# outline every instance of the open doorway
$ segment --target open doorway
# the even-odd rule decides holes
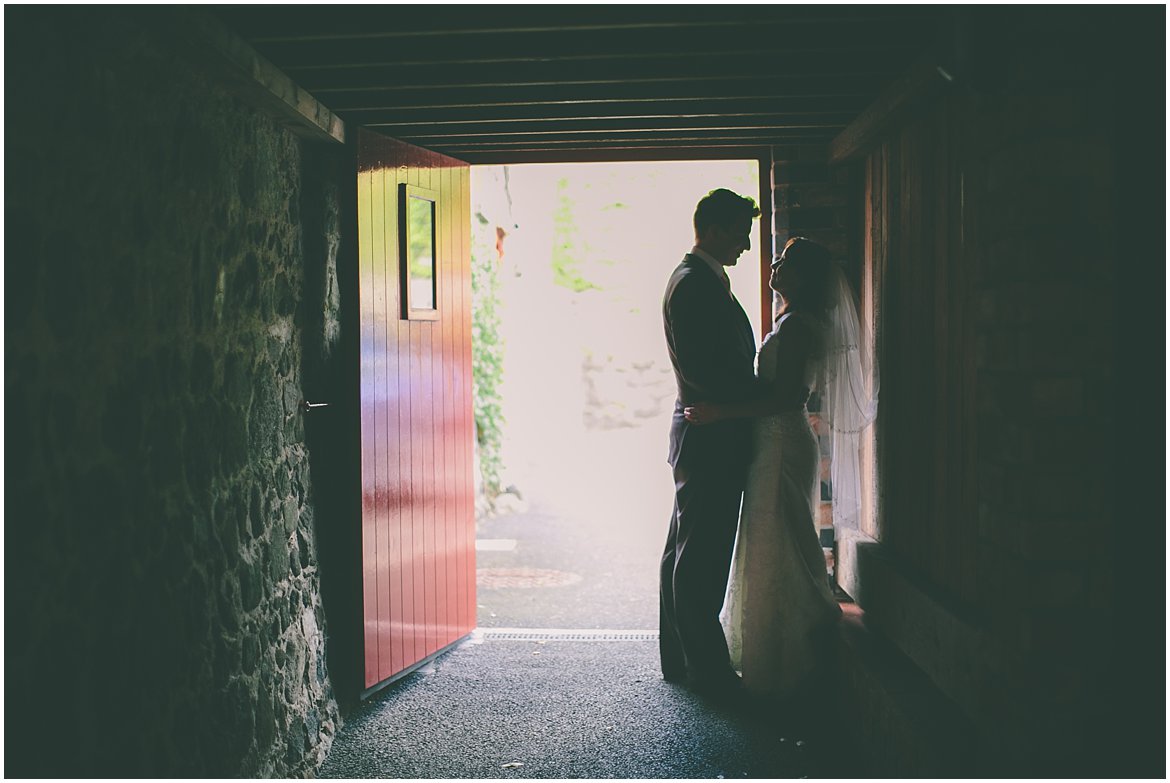
[[[480,467],[486,479],[477,526],[477,616],[480,629],[538,629],[657,630],[658,621],[658,565],[672,502],[671,474],[665,460],[667,432],[676,392],[661,323],[661,300],[668,276],[693,243],[692,215],[696,202],[713,188],[724,187],[761,200],[757,160],[639,163],[541,164],[472,167],[471,184],[475,313],[473,323]],[[729,271],[733,290],[761,334],[761,244],[767,236],[766,220],[737,266]]]

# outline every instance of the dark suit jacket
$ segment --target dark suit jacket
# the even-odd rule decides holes
[[[684,406],[697,402],[735,402],[749,399],[755,394],[756,382],[754,368],[756,348],[751,323],[739,302],[729,295],[724,283],[701,258],[688,254],[670,276],[663,302],[663,319],[668,348],[676,379],[678,394],[671,428],[668,461],[671,465],[717,465],[733,468],[745,468],[751,451],[751,419],[733,419],[701,426],[688,424],[682,412]]]

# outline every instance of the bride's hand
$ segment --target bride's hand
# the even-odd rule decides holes
[[[711,403],[698,403],[684,408],[684,415],[687,420],[692,423],[701,425],[716,422],[723,418],[721,406]]]

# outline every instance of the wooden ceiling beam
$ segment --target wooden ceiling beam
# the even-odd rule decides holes
[[[813,48],[784,47],[784,55],[778,55],[775,44],[729,49],[705,47],[681,54],[679,50],[657,52],[641,49],[622,51],[587,51],[576,53],[565,51],[526,51],[513,48],[497,50],[478,56],[463,50],[448,56],[426,55],[410,56],[400,51],[372,53],[364,58],[352,51],[330,58],[310,58],[300,51],[286,54],[266,51],[264,55],[288,63],[283,66],[290,74],[340,72],[344,75],[360,75],[362,71],[413,67],[432,68],[452,66],[524,66],[553,64],[588,67],[592,64],[619,63],[629,61],[678,60],[684,58],[723,61],[774,58],[831,60],[845,58],[861,59],[894,58],[900,61],[909,59],[918,53],[918,49],[885,41],[872,41],[867,44]]]
[[[492,85],[481,87],[437,87],[417,88],[410,85],[395,85],[386,89],[330,91],[314,91],[336,111],[376,108],[415,109],[481,107],[487,106],[502,107],[686,100],[719,102],[740,99],[773,99],[806,97],[867,99],[889,81],[877,73],[860,73],[828,77],[719,79],[704,82],[701,91],[690,81],[583,84],[559,84],[530,87]]]
[[[848,113],[852,119],[867,103],[867,96],[817,96],[805,97],[771,96],[669,99],[637,101],[601,101],[570,103],[535,103],[515,105],[475,105],[456,107],[399,108],[386,106],[344,110],[349,121],[359,124],[374,122],[386,124],[468,124],[548,122],[559,120],[582,120],[682,117],[740,117],[748,115],[789,114]]]
[[[541,163],[644,161],[715,160],[768,160],[771,148],[767,146],[714,145],[701,147],[655,146],[632,145],[589,148],[557,149],[515,149],[495,151],[466,151],[457,156],[464,161],[476,165]]]
[[[442,151],[454,149],[547,147],[602,144],[663,142],[677,145],[696,146],[710,142],[735,142],[739,144],[771,144],[808,142],[808,140],[831,139],[837,132],[833,129],[816,128],[812,129],[740,130],[732,129],[692,130],[674,133],[662,131],[637,131],[613,133],[595,136],[587,134],[572,134],[565,137],[551,138],[535,134],[508,141],[486,136],[477,141],[473,137],[467,140],[436,138],[422,135],[416,136],[407,135],[394,137],[417,145]]]
[[[487,151],[468,151],[460,154],[459,158],[474,165],[538,163],[645,161],[711,160],[770,160],[770,146],[746,147],[735,145],[717,145],[698,147],[639,146],[635,145],[589,148],[545,150],[546,149]]]
[[[334,144],[344,143],[346,138],[345,124],[341,118],[257,51],[218,18],[197,8],[179,6],[162,9],[150,9],[144,19],[174,37],[167,40],[174,54],[181,54],[189,58],[219,81],[224,88],[265,111],[290,131],[306,139]]]
[[[841,163],[866,152],[888,128],[915,106],[926,102],[946,89],[954,79],[950,53],[937,46],[905,74],[893,82],[831,142],[829,150],[830,163]]]
[[[874,56],[913,49],[920,36],[916,26],[909,27],[870,22],[822,24],[803,28],[799,35],[790,35],[786,25],[764,22],[713,35],[711,29],[699,28],[670,32],[630,29],[602,32],[570,30],[477,37],[453,45],[437,46],[432,39],[392,40],[377,38],[314,41],[256,42],[257,48],[291,72],[323,68],[360,68],[423,65],[427,66],[570,61],[590,63],[597,60],[687,56],[735,59],[754,54],[812,57],[849,57],[864,53]]]
[[[466,137],[480,138],[484,137],[503,138],[588,134],[627,131],[685,132],[695,130],[767,130],[797,128],[841,129],[847,126],[855,115],[845,113],[821,113],[817,114],[777,114],[767,115],[751,114],[736,116],[712,115],[689,118],[672,117],[646,118],[642,117],[539,121],[523,123],[445,124],[433,123],[401,124],[372,122],[363,125],[396,137],[411,136],[424,136],[431,139],[448,139]]]
[[[886,7],[879,10],[870,7],[764,6],[675,6],[609,6],[605,7],[540,5],[514,6],[460,6],[457,13],[445,12],[434,5],[352,6],[285,6],[278,15],[266,7],[220,6],[214,10],[246,37],[257,42],[376,38],[398,40],[419,37],[455,36],[467,38],[521,32],[553,32],[566,29],[598,31],[629,29],[662,30],[668,33],[693,28],[708,29],[714,36],[737,26],[778,23],[800,28],[809,24],[892,21],[910,24],[932,15],[919,7]]]
[[[745,55],[734,59],[712,59],[683,55],[659,58],[597,61],[586,66],[578,63],[551,62],[535,65],[496,64],[471,67],[414,65],[349,69],[308,70],[295,72],[296,81],[315,94],[328,95],[365,90],[413,90],[458,87],[535,86],[688,82],[825,78],[879,73],[885,81],[903,71],[908,63],[905,57],[884,57],[875,59],[867,56],[835,57],[821,59],[766,53]]]
[[[787,144],[834,142],[837,158],[864,145],[876,121],[856,122],[860,111],[921,57],[947,11],[921,7],[723,6],[463,6],[449,11],[435,6],[285,7],[278,16],[265,9],[223,7],[214,11],[296,84],[352,126],[365,126],[446,154],[476,156],[611,154],[649,155],[668,149],[740,150]]]
[[[749,148],[759,148],[770,149],[775,146],[789,144],[824,144],[824,139],[806,139],[782,140],[745,141],[741,140],[719,141],[710,140],[690,143],[672,141],[667,143],[653,142],[632,142],[596,143],[571,146],[548,147],[541,145],[501,147],[497,148],[432,148],[437,152],[469,162],[484,162],[492,158],[502,162],[509,162],[505,159],[542,155],[550,161],[578,154],[600,155],[607,152],[644,153],[647,159],[653,159],[651,151],[659,151],[661,159],[670,159],[674,151],[691,149],[740,151]],[[727,157],[739,157],[739,154],[732,154]]]

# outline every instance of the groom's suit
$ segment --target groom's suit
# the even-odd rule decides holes
[[[680,680],[687,675],[698,684],[718,685],[734,675],[718,617],[726,589],[747,465],[751,454],[751,419],[731,419],[699,426],[685,421],[683,407],[696,402],[735,402],[751,398],[755,389],[755,340],[749,319],[721,276],[701,258],[689,253],[674,271],[667,286],[663,306],[664,329],[678,390],[671,428],[668,460],[674,471],[675,501],[660,573],[660,649],[663,674],[667,679]]]

